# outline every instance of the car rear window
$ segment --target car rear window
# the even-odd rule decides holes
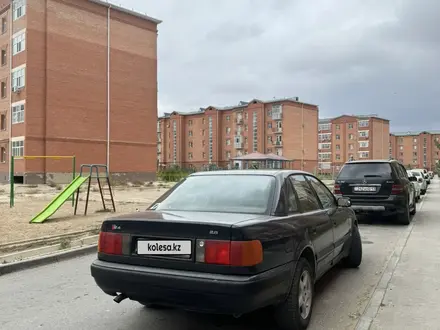
[[[352,163],[350,164],[345,164],[338,175],[337,179],[341,180],[354,179],[362,179],[366,177],[375,177],[392,178],[392,171],[391,167],[389,163]]]
[[[414,176],[420,177],[421,175],[421,173],[417,171],[413,171],[411,172],[415,175]]]
[[[168,196],[163,200],[159,204],[155,209],[163,211],[184,211],[238,213],[263,214],[267,213],[269,205],[275,186],[275,177],[263,175],[202,175],[189,177]]]

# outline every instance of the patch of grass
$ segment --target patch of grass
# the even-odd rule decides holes
[[[66,249],[70,247],[71,247],[71,239],[67,238],[63,238],[60,242],[60,249],[63,250],[61,249]]]

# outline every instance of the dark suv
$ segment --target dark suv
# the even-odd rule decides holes
[[[367,160],[363,161],[352,161],[344,164],[335,181],[334,190],[336,196],[350,197],[352,206],[356,213],[380,213],[384,215],[394,215],[397,222],[408,225],[411,221],[411,215],[416,214],[416,201],[415,190],[411,182],[415,178],[409,178],[403,165],[395,160]]]

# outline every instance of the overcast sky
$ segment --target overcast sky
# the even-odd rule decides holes
[[[255,98],[262,99],[299,96],[300,100],[320,105],[320,118],[344,114],[375,114],[391,120],[391,131],[440,129],[440,0],[215,0],[114,0],[119,4],[145,13],[163,21],[158,27],[159,99],[159,112],[196,110],[201,107],[232,105]]]

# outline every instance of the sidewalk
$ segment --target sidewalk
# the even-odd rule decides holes
[[[385,295],[369,329],[374,330],[384,329],[388,330],[397,329],[431,330],[440,329],[440,204],[440,180],[436,178],[432,181],[424,200],[419,207],[415,222],[408,232],[408,239],[402,242],[403,248],[400,255],[397,250],[395,255],[396,263],[390,279],[385,287]]]

